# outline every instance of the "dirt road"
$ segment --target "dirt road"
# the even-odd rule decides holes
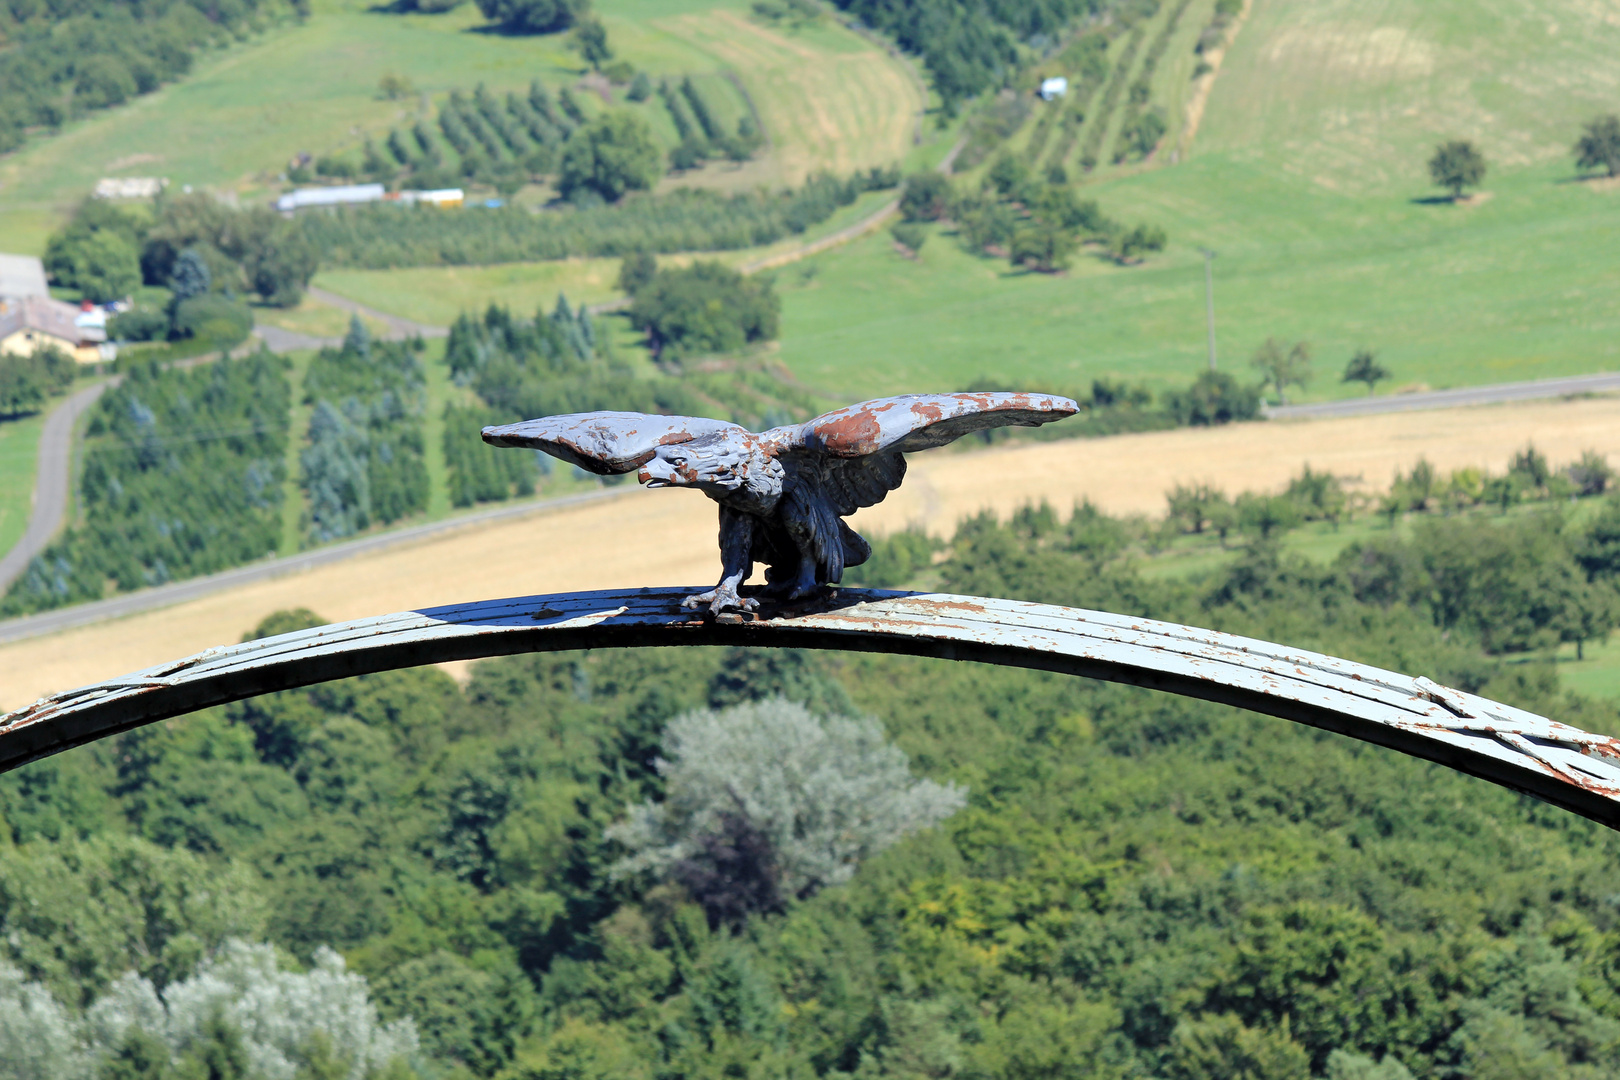
[[[622,497],[464,530],[116,620],[0,646],[0,707],[15,708],[40,695],[180,657],[217,643],[235,641],[267,613],[304,605],[333,620],[475,598],[635,585],[712,584],[717,572],[715,509],[707,500],[688,492],[632,491]],[[1501,471],[1512,453],[1531,441],[1556,464],[1572,461],[1585,449],[1596,449],[1620,465],[1620,397],[1164,432],[1045,444],[1017,444],[974,453],[940,451],[914,456],[904,488],[854,520],[863,531],[880,534],[914,521],[947,535],[961,517],[988,506],[1004,515],[1025,502],[1046,498],[1062,510],[1084,497],[1113,513],[1161,514],[1165,490],[1181,481],[1210,481],[1231,492],[1279,487],[1306,462],[1378,489],[1422,455],[1443,471],[1469,464]]]

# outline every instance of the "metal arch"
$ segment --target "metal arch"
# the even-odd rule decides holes
[[[969,596],[843,590],[831,599],[767,611],[768,617],[701,618],[680,608],[688,589],[647,589],[508,598],[366,618],[204,651],[185,659],[50,697],[0,718],[0,772],[142,724],[275,690],[407,666],[518,653],[609,647],[708,645],[799,647],[902,653],[1040,669],[1130,684],[1221,702],[1330,730],[1445,765],[1536,797],[1612,827],[1620,828],[1620,742],[1415,677],[1266,642],[1192,627],[1081,609]]]

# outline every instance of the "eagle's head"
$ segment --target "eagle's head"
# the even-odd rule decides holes
[[[781,466],[759,446],[754,438],[740,438],[728,433],[716,433],[657,447],[651,458],[644,462],[638,474],[638,481],[649,487],[696,487],[717,498],[736,493],[740,489],[779,486],[782,473]]]

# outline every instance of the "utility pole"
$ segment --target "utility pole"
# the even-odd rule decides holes
[[[1200,248],[1205,260],[1207,329],[1208,343],[1208,364],[1211,371],[1216,370],[1217,362],[1213,293],[1212,262],[1216,254],[1212,249]]]

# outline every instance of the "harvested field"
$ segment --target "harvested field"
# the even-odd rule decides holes
[[[637,585],[710,584],[717,573],[715,508],[699,495],[628,490],[622,497],[462,532],[140,615],[0,647],[0,706],[12,709],[41,695],[183,656],[218,643],[233,642],[271,611],[305,605],[334,620],[476,598]],[[1164,492],[1178,482],[1207,481],[1231,491],[1278,488],[1306,463],[1379,489],[1422,456],[1443,471],[1470,465],[1501,471],[1512,453],[1531,442],[1558,465],[1592,448],[1620,463],[1620,398],[1607,398],[1177,431],[1045,444],[1021,443],[972,453],[937,452],[914,457],[906,485],[887,502],[857,516],[856,526],[877,534],[920,522],[934,532],[949,533],[958,519],[988,506],[1004,515],[1024,503],[1045,498],[1063,510],[1082,497],[1115,514],[1161,513]]]

